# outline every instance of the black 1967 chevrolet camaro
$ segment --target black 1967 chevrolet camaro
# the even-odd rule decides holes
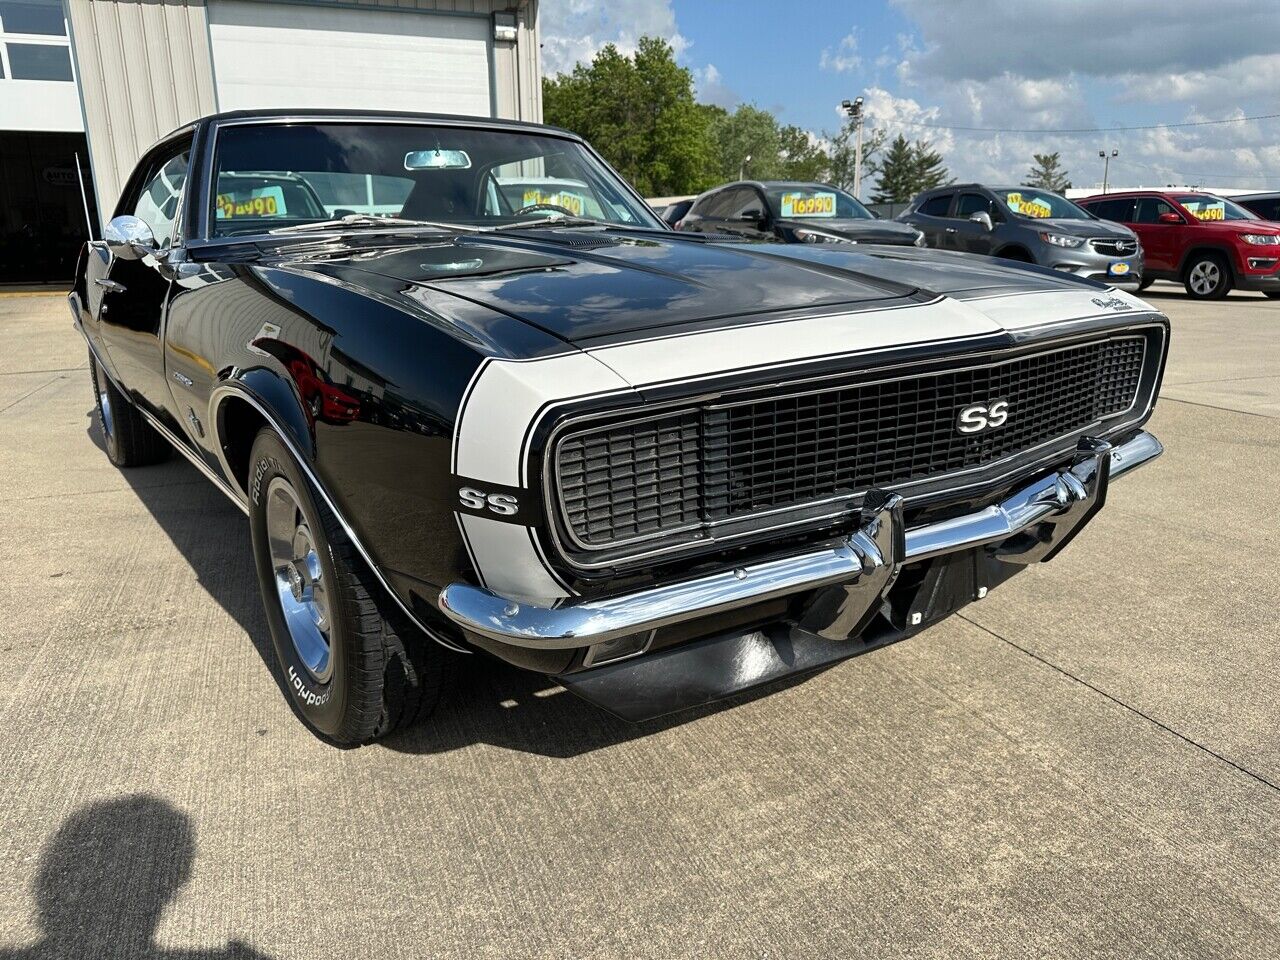
[[[450,656],[488,654],[537,672],[628,719],[649,718],[846,658],[913,634],[977,599],[1028,564],[1052,559],[1104,504],[1110,481],[1159,455],[1161,445],[1143,429],[1158,389],[1170,331],[1167,319],[1130,294],[1048,271],[910,247],[772,244],[669,230],[584,141],[559,129],[492,120],[400,114],[251,112],[214,115],[176,131],[147,152],[128,181],[104,238],[84,247],[69,303],[88,343],[101,431],[111,460],[123,468],[159,461],[175,447],[249,516],[257,571],[283,679],[301,717],[331,742],[362,743],[403,725],[435,703]]]

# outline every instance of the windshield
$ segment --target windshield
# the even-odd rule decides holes
[[[1089,220],[1095,218],[1082,208],[1063,197],[1053,193],[1028,187],[1012,189],[998,189],[992,191],[1013,215],[1034,219],[1074,219]]]
[[[376,218],[395,218],[474,228],[536,223],[539,219],[580,217],[618,225],[662,229],[658,220],[612,173],[578,142],[530,133],[423,124],[337,123],[233,126],[220,131],[216,153],[216,182],[211,212],[214,237],[253,234],[356,215],[365,218],[352,226],[378,226]]]
[[[783,219],[820,219],[824,218],[875,219],[871,212],[852,196],[832,187],[815,184],[790,184],[766,187],[766,195],[773,216]]]
[[[1201,221],[1246,220],[1261,219],[1251,212],[1227,199],[1211,195],[1198,194],[1200,195],[1181,195],[1174,197],[1187,211]]]

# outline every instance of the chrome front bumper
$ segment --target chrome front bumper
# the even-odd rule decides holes
[[[561,602],[552,607],[514,601],[465,583],[453,583],[440,592],[439,605],[443,613],[465,630],[513,646],[547,650],[581,648],[781,597],[841,585],[844,598],[827,611],[824,622],[811,625],[814,632],[835,637],[863,620],[880,602],[904,564],[980,546],[989,546],[999,559],[1018,565],[1050,559],[1103,506],[1109,481],[1159,456],[1163,448],[1155,437],[1144,431],[1120,446],[1087,438],[1081,441],[1072,466],[1026,486],[998,504],[967,515],[911,529],[904,528],[901,496],[872,491],[866,498],[858,531],[834,546],[616,597]]]

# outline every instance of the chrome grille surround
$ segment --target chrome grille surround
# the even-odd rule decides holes
[[[1089,244],[1095,252],[1109,256],[1125,257],[1135,255],[1138,249],[1138,241],[1131,239],[1119,238],[1115,239],[1103,238],[1090,239]]]
[[[916,499],[989,485],[1060,455],[1084,432],[1112,435],[1145,419],[1152,402],[1167,334],[1163,328],[1145,325],[1064,342],[990,352],[982,363],[965,356],[899,364],[859,372],[870,379],[800,391],[764,393],[761,387],[745,387],[729,396],[651,406],[628,417],[625,411],[591,414],[559,424],[548,439],[542,473],[553,540],[570,565],[585,569],[629,564],[639,559],[719,546],[737,537],[788,528],[815,526],[845,514],[873,484]],[[892,431],[886,434],[879,419],[872,450],[891,450],[901,434],[901,409],[931,410],[929,443],[938,438],[942,423],[952,432],[959,403],[916,392],[913,406],[902,402],[903,385],[963,376],[972,381],[997,372],[1016,382],[1033,361],[1054,368],[1050,402],[1066,393],[1068,403],[1051,433],[1019,431],[1015,425],[1025,394],[1011,404],[1009,427],[983,433],[976,457],[951,454],[940,469],[920,468],[920,457],[889,457],[890,469],[861,473],[840,439],[839,425],[810,428],[807,440],[799,432],[801,405],[849,407],[849,397],[873,388],[891,397],[877,407],[893,414]],[[761,469],[740,436],[766,411],[769,429],[754,450],[767,458],[789,443],[785,478]],[[1087,415],[1061,420],[1073,407],[1069,388],[1092,385]],[[620,483],[616,471],[635,463],[635,475],[623,474],[616,510],[607,493]],[[825,470],[825,484],[795,485],[796,466],[810,479]],[[848,409],[861,431],[866,403]],[[1080,357],[1093,364],[1094,378],[1081,377]],[[992,386],[983,381],[981,399],[997,400]],[[1062,361],[1073,358],[1073,374],[1061,377]],[[764,480],[761,497],[752,478]],[[975,440],[955,434],[962,446]],[[811,382],[832,382],[830,373]],[[733,399],[744,392],[752,399]]]

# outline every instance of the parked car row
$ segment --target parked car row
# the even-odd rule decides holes
[[[1024,262],[1134,290],[1142,290],[1158,279],[1183,283],[1190,297],[1216,300],[1234,289],[1260,291],[1270,298],[1280,298],[1280,192],[1230,199],[1196,191],[1138,190],[1094,196],[1074,202],[1051,191],[1025,186],[996,186],[974,183],[949,185],[919,194],[894,221],[884,220],[846,192],[828,184],[785,181],[739,181],[718,186],[696,197],[675,200],[662,208],[661,218],[676,230],[728,234],[743,238],[790,243],[862,243],[922,246]]]

